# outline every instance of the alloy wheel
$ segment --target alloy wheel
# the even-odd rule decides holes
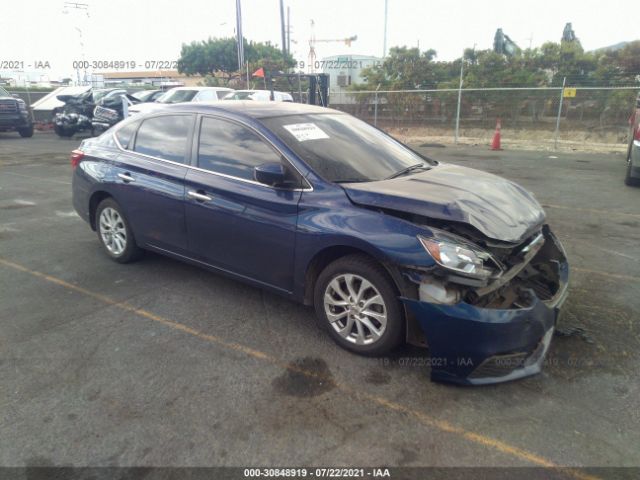
[[[364,277],[353,274],[341,274],[334,277],[327,285],[324,295],[324,310],[331,327],[346,340],[357,345],[369,345],[378,341],[385,332],[387,324],[387,309],[382,296],[376,287]]]
[[[125,251],[127,244],[127,234],[124,220],[116,209],[109,207],[105,207],[100,214],[99,223],[100,234],[104,244],[108,251],[114,255],[120,255]]]

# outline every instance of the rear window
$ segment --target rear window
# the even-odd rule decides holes
[[[167,115],[165,116],[153,117],[143,121],[136,136],[134,151],[147,155],[163,159],[181,163],[185,163],[188,136],[190,127],[192,123],[192,117],[189,115]]]

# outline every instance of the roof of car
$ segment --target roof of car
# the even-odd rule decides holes
[[[319,113],[341,113],[336,110],[318,106],[291,102],[278,102],[230,101],[228,102],[192,102],[169,105],[163,108],[164,112],[173,110],[203,113],[220,111],[233,113],[253,118],[264,118],[291,115],[299,115]]]
[[[245,93],[249,92],[250,93],[263,92],[268,93],[272,92],[270,90],[260,89],[247,89],[243,90],[237,90],[233,91],[236,92],[241,93],[239,92]],[[274,93],[285,93],[287,92],[283,92],[274,90]]]
[[[224,90],[233,91],[233,89],[228,87],[217,87],[197,86],[185,86],[181,87],[174,87],[166,91],[175,90],[199,90],[197,91],[204,90],[217,90],[215,91]]]

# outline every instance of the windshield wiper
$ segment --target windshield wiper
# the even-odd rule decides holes
[[[342,179],[338,180],[335,180],[332,182],[337,183],[363,183],[371,181],[372,180],[360,179]]]
[[[385,180],[397,178],[397,177],[408,174],[416,170],[422,170],[420,169],[428,170],[432,168],[424,163],[420,163],[408,167],[386,178]]]

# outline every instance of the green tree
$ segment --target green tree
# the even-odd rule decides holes
[[[236,42],[234,38],[225,38],[215,39],[209,38],[208,40],[199,42],[193,42],[182,45],[180,57],[178,61],[178,71],[187,75],[220,76],[227,82],[232,78],[234,72],[238,71]]]
[[[201,75],[205,77],[205,84],[212,84],[219,82],[213,78],[221,78],[224,84],[228,84],[231,79],[244,76],[245,72],[238,70],[236,38],[209,38],[208,40],[182,45],[180,57],[178,61],[178,71],[187,75]],[[244,47],[245,57],[249,64],[250,72],[262,67],[269,71],[284,70],[295,65],[295,61],[289,54],[285,59],[281,50],[269,43],[249,42],[244,38]]]
[[[273,45],[269,42],[264,43],[258,42],[250,42],[245,49],[245,58],[249,63],[249,67],[252,72],[259,68],[264,68],[267,72],[285,71],[295,66],[297,61],[288,53],[285,59],[283,55],[282,50]]]
[[[431,49],[421,53],[418,48],[410,48],[406,47],[391,47],[388,57],[378,65],[363,70],[362,75],[365,79],[367,85],[372,86],[380,85],[386,89],[413,89],[426,88],[429,83],[433,84],[435,80],[434,58],[436,57],[436,51]]]

